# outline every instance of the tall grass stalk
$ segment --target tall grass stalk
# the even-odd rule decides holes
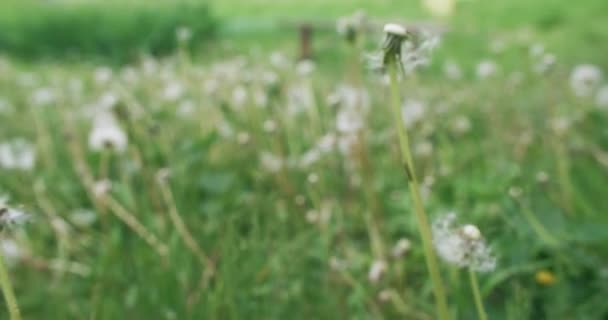
[[[468,270],[470,281],[471,287],[473,292],[474,298],[475,303],[479,319],[482,320],[488,320],[483,303],[476,275],[474,271],[470,268]]]
[[[400,98],[397,74],[398,66],[397,57],[393,57],[388,60],[387,66],[390,78],[391,103],[393,112],[393,118],[398,131],[398,135],[401,155],[403,161],[414,206],[414,210],[422,240],[427,268],[431,277],[438,315],[438,319],[445,320],[449,319],[449,315],[446,295],[435,253],[432,244],[432,233],[422,201],[419,184],[415,173],[414,164],[409,144],[409,139],[407,133],[400,111]]]
[[[7,272],[2,254],[0,254],[0,284],[8,309],[11,320],[21,320],[21,317],[16,297],[15,296],[12,285]]]

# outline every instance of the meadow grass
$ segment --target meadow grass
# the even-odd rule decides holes
[[[435,319],[432,287],[400,158],[399,145],[389,104],[389,90],[382,76],[354,58],[353,48],[329,30],[318,33],[314,71],[296,62],[295,32],[273,22],[310,18],[331,19],[361,7],[384,18],[404,16],[426,18],[418,3],[383,2],[253,1],[218,1],[211,4],[225,20],[225,29],[215,49],[198,57],[181,52],[161,59],[146,57],[114,69],[87,61],[80,63],[47,62],[36,64],[8,56],[0,62],[0,195],[7,195],[8,203],[34,215],[27,225],[3,231],[1,249],[24,319]],[[430,65],[399,83],[422,200],[431,220],[453,210],[462,221],[477,225],[498,258],[497,270],[476,275],[473,298],[467,272],[441,262],[440,268],[453,318],[475,319],[477,305],[483,303],[489,319],[602,319],[608,315],[606,281],[608,202],[604,200],[608,166],[607,109],[596,100],[596,89],[590,97],[577,97],[570,85],[571,70],[580,63],[594,63],[607,72],[604,44],[603,1],[586,1],[577,6],[561,1],[463,2]],[[99,115],[110,112],[129,141],[122,150],[93,151],[88,140]],[[22,170],[8,167],[6,145],[18,137],[30,142],[37,158],[33,167]],[[558,59],[548,72],[537,73],[542,58],[530,55],[531,48],[540,43]],[[381,33],[369,33],[362,51],[379,49]],[[494,64],[494,73],[479,77],[477,69],[483,59]],[[461,72],[460,78],[443,70],[452,62]],[[410,249],[394,249],[404,238],[411,243]],[[111,181],[110,190],[100,190],[102,178]],[[6,308],[0,308],[2,318],[9,317]]]

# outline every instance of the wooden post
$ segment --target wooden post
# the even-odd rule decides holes
[[[300,34],[300,54],[299,58],[302,60],[311,59],[312,57],[312,38],[313,30],[312,25],[308,23],[305,23],[300,26],[299,30]]]

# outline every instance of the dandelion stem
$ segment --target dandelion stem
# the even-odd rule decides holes
[[[2,289],[8,308],[11,320],[20,320],[21,317],[18,305],[8,274],[4,261],[2,254],[0,254],[0,285]]]
[[[411,154],[407,132],[400,113],[400,99],[397,75],[397,58],[393,57],[387,64],[390,78],[391,100],[393,115],[398,132],[401,155],[407,175],[409,187],[414,205],[414,209],[424,249],[426,264],[431,277],[438,313],[438,318],[442,320],[449,320],[449,315],[446,295],[439,269],[436,256],[432,246],[432,237],[431,230],[425,210],[421,199],[418,181],[415,173],[413,159]]]
[[[480,291],[476,275],[474,271],[470,268],[468,270],[471,285],[474,297],[476,307],[478,315],[480,320],[487,320],[487,315],[484,308]]]

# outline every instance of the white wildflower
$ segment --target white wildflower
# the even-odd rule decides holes
[[[89,148],[94,151],[100,151],[109,148],[118,152],[122,152],[126,150],[128,139],[126,134],[120,127],[117,121],[111,112],[100,112],[95,117],[93,127],[89,135]]]
[[[432,226],[433,236],[433,242],[439,256],[448,263],[462,268],[465,267],[478,272],[488,272],[493,271],[496,267],[497,262],[491,250],[486,244],[479,229],[473,225],[455,226],[456,216],[454,213],[449,213],[436,221]]]
[[[109,67],[98,67],[94,72],[94,81],[98,84],[100,85],[108,83],[112,78],[113,76],[112,68],[111,70]]]
[[[340,133],[350,134],[355,133],[362,129],[364,125],[364,121],[361,114],[355,110],[342,108],[338,113],[336,117],[336,128]]]
[[[402,113],[403,120],[408,127],[413,125],[420,121],[424,117],[425,111],[425,105],[422,101],[418,100],[408,99],[403,104],[401,109]]]
[[[310,149],[310,150],[303,154],[299,162],[299,166],[302,168],[308,168],[319,160],[321,156],[320,151],[315,148]]]
[[[12,239],[2,239],[0,242],[0,251],[3,256],[6,260],[7,266],[11,267],[15,266],[19,261],[27,255],[27,253],[25,249]]]
[[[48,88],[37,88],[33,93],[31,97],[31,101],[33,105],[40,107],[48,106],[55,102],[57,97],[55,92],[52,89]]]
[[[163,90],[162,95],[163,99],[169,102],[174,102],[181,98],[183,95],[185,91],[184,87],[180,82],[176,81],[172,81],[167,84]]]
[[[422,157],[429,157],[433,152],[433,144],[429,141],[425,140],[416,144],[414,148],[414,153],[419,156]]]
[[[452,123],[451,127],[454,132],[458,134],[463,134],[471,130],[471,123],[468,117],[462,115],[457,117],[452,121]]]
[[[600,69],[596,66],[588,64],[583,64],[574,68],[570,76],[570,85],[575,94],[580,97],[586,97],[590,96],[599,84],[602,78],[602,73]]]
[[[490,77],[496,74],[498,69],[496,63],[490,60],[483,60],[477,65],[476,70],[476,74],[479,79],[485,79]]]
[[[97,215],[94,211],[87,209],[77,209],[70,213],[69,220],[76,226],[82,228],[87,228],[91,226],[95,223],[97,219]]]
[[[176,31],[176,35],[177,39],[180,43],[185,43],[189,41],[192,37],[192,30],[188,27],[184,26],[180,26]]]
[[[272,133],[276,131],[277,127],[277,125],[275,121],[271,119],[267,119],[269,120],[264,121],[263,126],[264,131],[270,133]]]
[[[296,115],[315,106],[315,99],[314,94],[311,87],[307,85],[303,84],[296,84],[287,88],[287,109],[290,114]]]
[[[398,258],[402,257],[406,254],[408,253],[411,248],[411,242],[409,239],[403,238],[399,239],[397,243],[395,244],[391,250],[391,254],[394,258]]]
[[[443,67],[443,71],[445,75],[448,79],[454,80],[458,80],[462,78],[462,71],[460,67],[456,62],[452,61],[449,61],[445,63]]]
[[[336,135],[332,133],[328,133],[320,138],[317,142],[317,147],[321,153],[328,153],[335,149],[334,148],[336,144]]]
[[[112,184],[110,180],[106,179],[98,181],[93,184],[93,193],[96,198],[100,198],[104,197],[107,193],[109,193],[112,187]]]
[[[269,172],[274,173],[280,171],[284,164],[284,162],[280,157],[273,154],[269,152],[262,152],[260,155],[260,162],[263,168]]]
[[[433,15],[437,17],[445,17],[450,16],[453,12],[455,8],[456,0],[423,0],[423,4],[426,9]]]
[[[387,271],[387,263],[383,260],[377,260],[372,263],[372,264],[369,270],[368,275],[368,280],[372,283],[377,283]]]
[[[5,229],[10,229],[22,225],[31,219],[30,215],[18,209],[9,207],[5,204],[0,204],[0,230]]]
[[[304,59],[306,60],[299,61],[296,66],[296,71],[298,75],[303,76],[308,76],[312,74],[315,69],[315,64],[312,60]]]
[[[11,170],[21,170],[28,171],[32,169],[35,164],[36,154],[34,146],[26,140],[22,138],[15,138],[13,140],[0,144],[0,167]]]

